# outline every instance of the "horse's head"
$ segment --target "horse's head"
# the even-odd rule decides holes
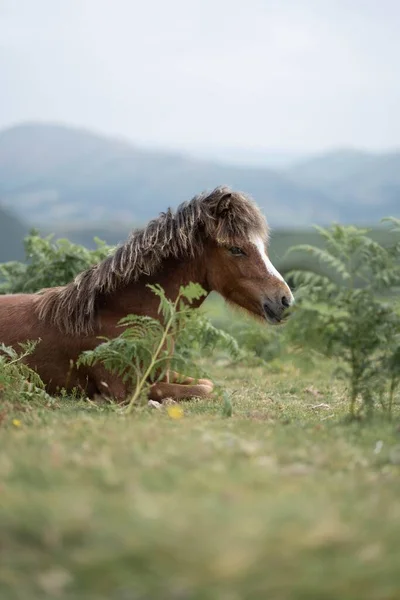
[[[284,317],[287,310],[292,304],[294,299],[290,288],[268,258],[265,240],[258,236],[245,240],[238,240],[236,245],[227,245],[223,243],[210,243],[207,250],[207,277],[210,287],[222,295],[226,300],[243,308],[254,315],[262,318],[274,324],[280,323]]]
[[[268,258],[267,250],[268,228],[265,219],[254,203],[247,197],[242,194],[219,188],[219,196],[214,192],[214,201],[211,205],[213,220],[210,220],[209,228],[210,234],[206,248],[206,262],[207,280],[210,288],[218,292],[228,301],[240,306],[249,312],[274,324],[281,322],[287,310],[294,301],[290,288]]]

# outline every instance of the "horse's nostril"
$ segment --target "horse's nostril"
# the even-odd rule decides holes
[[[283,307],[288,308],[290,307],[290,300],[287,296],[283,296],[281,299],[281,304],[282,302]]]

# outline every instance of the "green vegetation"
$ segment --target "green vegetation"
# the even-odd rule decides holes
[[[0,293],[32,293],[48,287],[59,286],[69,283],[78,273],[89,268],[99,262],[109,254],[110,248],[104,243],[95,238],[96,250],[90,250],[64,239],[60,239],[53,242],[53,236],[41,237],[36,231],[32,231],[25,239],[24,244],[26,262],[11,261],[0,265]]]
[[[329,230],[319,230],[327,248],[323,249],[308,245],[294,247],[293,251],[309,253],[324,267],[325,275],[303,270],[291,275],[296,286],[300,286],[298,297],[299,306],[288,328],[290,337],[304,348],[305,344],[318,349],[329,357],[334,357],[337,362],[337,372],[348,382],[350,393],[350,416],[360,415],[363,411],[370,416],[378,398],[383,409],[391,416],[394,394],[400,382],[400,311],[394,296],[400,286],[400,237],[395,244],[385,247],[375,242],[367,235],[367,231],[350,226],[345,227],[336,225]],[[400,221],[393,219],[395,230],[400,233]]]
[[[107,370],[121,377],[124,382],[128,382],[132,387],[133,391],[126,410],[128,412],[137,407],[139,402],[146,398],[152,383],[164,379],[169,370],[181,373],[189,373],[193,376],[200,376],[199,370],[193,360],[193,354],[198,355],[199,351],[212,351],[217,347],[225,349],[233,356],[237,356],[239,352],[237,342],[225,332],[217,329],[199,312],[192,310],[191,304],[205,295],[205,291],[197,284],[192,284],[182,287],[175,301],[168,300],[162,288],[156,285],[148,287],[158,296],[160,302],[159,309],[160,321],[147,316],[130,315],[120,321],[120,325],[125,328],[117,338],[105,341],[94,350],[84,352],[78,362],[90,366],[98,362],[103,363]]]
[[[348,408],[347,389],[332,380],[331,363],[319,361],[313,370],[298,369],[293,354],[284,361],[256,368],[203,365],[233,396],[233,417],[223,418],[219,401],[183,403],[183,414],[168,406],[159,410],[145,408],[123,417],[107,406],[97,407],[82,401],[59,400],[49,408],[25,405],[2,414],[0,471],[1,475],[0,533],[2,556],[0,563],[0,597],[6,599],[114,600],[140,598],[151,600],[247,598],[355,600],[398,600],[400,588],[399,554],[400,516],[400,438],[396,425],[376,420],[368,426],[343,424]]]
[[[13,409],[21,403],[28,401],[52,401],[51,397],[45,392],[43,383],[38,375],[26,365],[24,363],[24,359],[35,349],[36,342],[30,342],[22,344],[19,352],[0,343],[0,402],[3,408]]]
[[[162,311],[161,324],[129,316],[125,333],[86,356],[85,360],[103,360],[110,368],[125,371],[130,364],[140,380],[147,369],[155,374],[157,360],[162,369],[171,358],[167,343],[172,332],[178,335],[176,360],[210,376],[224,392],[212,399],[151,407],[135,399],[130,411],[117,411],[112,403],[95,404],[82,398],[50,398],[21,360],[31,346],[21,349],[21,355],[3,347],[0,356],[0,598],[7,600],[107,600],[195,600],[272,598],[278,600],[397,600],[400,595],[400,507],[399,316],[396,292],[399,244],[378,245],[362,230],[337,226],[322,232],[326,245],[296,249],[299,257],[304,251],[320,264],[319,273],[302,271],[291,276],[298,287],[298,307],[285,327],[268,328],[231,311],[216,298],[209,298],[202,311],[191,313],[190,299],[201,293],[196,285],[182,291],[189,305],[168,303],[158,287]],[[31,289],[64,282],[108,252],[101,244],[96,255],[63,241],[59,246],[33,235],[26,243],[32,260],[25,266],[14,264],[3,268],[4,290]],[[371,414],[380,404],[372,419],[348,421],[349,408]],[[229,336],[236,338],[240,353],[233,361],[226,352],[227,346],[236,349]],[[339,365],[346,367],[345,378],[336,377]],[[355,380],[359,394],[353,404]],[[138,400],[146,384],[137,393]]]
[[[321,236],[317,228],[309,229],[281,229],[273,232],[269,252],[272,262],[279,270],[287,275],[290,271],[297,270],[311,270],[324,275],[324,269],[320,264],[316,257],[311,254],[293,250],[295,246],[308,245],[320,248],[324,248],[326,243],[323,236]],[[378,225],[380,226],[371,226],[368,230],[368,237],[385,247],[392,245],[396,242],[397,236],[396,232],[392,231],[386,222]]]

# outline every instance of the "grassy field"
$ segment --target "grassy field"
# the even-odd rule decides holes
[[[291,356],[263,367],[229,367],[221,361],[206,366],[216,380],[232,392],[233,417],[224,418],[219,401],[183,403],[183,415],[165,407],[159,410],[146,407],[128,417],[116,414],[110,407],[60,399],[50,406],[4,406],[1,414],[0,489],[0,600],[66,599],[71,600],[243,600],[261,599],[272,600],[398,600],[400,594],[400,435],[398,409],[393,423],[346,424],[346,390],[331,378],[332,363],[299,363],[298,357]]]

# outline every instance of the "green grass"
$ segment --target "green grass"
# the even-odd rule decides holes
[[[96,407],[84,402],[61,400],[50,406],[4,406],[1,414],[0,491],[0,599],[5,600],[65,599],[72,600],[190,599],[225,600],[260,599],[343,600],[398,599],[400,595],[400,453],[399,410],[392,423],[378,421],[365,425],[344,423],[347,407],[346,390],[332,380],[330,363],[300,368],[290,357],[261,368],[230,367],[221,361],[209,367],[215,379],[233,393],[233,417],[224,419],[219,401],[183,403],[184,417],[173,420],[165,408],[158,410],[146,408],[125,418],[106,406]]]

